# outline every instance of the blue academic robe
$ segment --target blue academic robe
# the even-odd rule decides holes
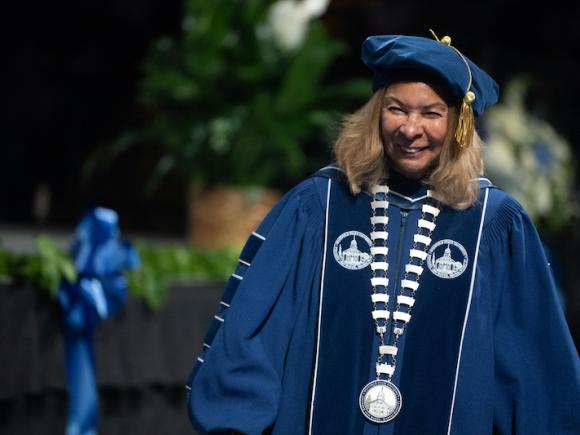
[[[318,172],[285,195],[247,242],[229,282],[187,383],[188,411],[194,427],[202,433],[227,433],[233,429],[244,434],[399,435],[580,434],[580,363],[564,319],[553,278],[536,231],[527,214],[514,199],[481,179],[480,201],[463,212],[443,207],[436,229],[411,320],[400,343],[394,380],[404,397],[401,412],[392,422],[379,425],[366,420],[359,408],[358,397],[365,384],[374,378],[378,344],[371,313],[367,236],[370,231],[370,194],[351,195],[341,170],[331,166]],[[389,278],[395,289],[402,276],[426,194],[424,186],[393,177],[389,182]]]

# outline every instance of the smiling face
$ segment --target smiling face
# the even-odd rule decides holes
[[[381,137],[385,151],[394,170],[411,179],[418,180],[422,178],[435,166],[447,136],[450,113],[449,105],[438,92],[429,84],[422,82],[398,82],[390,85],[386,90],[381,115]]]

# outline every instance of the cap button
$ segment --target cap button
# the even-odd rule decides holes
[[[475,94],[471,91],[468,91],[465,96],[465,98],[466,102],[471,103],[476,99],[476,98]]]
[[[445,36],[441,38],[440,42],[444,44],[444,45],[451,46],[451,43],[452,41],[450,36]]]

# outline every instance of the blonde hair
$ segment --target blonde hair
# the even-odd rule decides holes
[[[333,150],[337,163],[345,172],[349,182],[351,190],[355,194],[388,178],[389,172],[389,162],[381,139],[380,122],[386,88],[382,88],[376,92],[362,108],[344,118],[339,136],[334,145]],[[450,105],[448,130],[436,167],[422,181],[430,186],[435,198],[444,204],[456,209],[464,209],[475,203],[479,194],[479,183],[475,180],[484,173],[479,139],[475,133],[470,146],[462,150],[453,135],[458,121],[458,108]]]

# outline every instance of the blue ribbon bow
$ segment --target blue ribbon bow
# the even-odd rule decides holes
[[[104,208],[95,208],[87,213],[78,225],[71,251],[78,275],[77,283],[62,282],[58,298],[63,311],[68,391],[69,395],[68,418],[66,435],[95,435],[98,421],[98,393],[96,384],[93,341],[95,328],[99,322],[119,312],[124,305],[127,294],[127,282],[123,274],[125,270],[139,267],[139,255],[129,242],[122,242],[119,238],[118,217],[115,211]]]

